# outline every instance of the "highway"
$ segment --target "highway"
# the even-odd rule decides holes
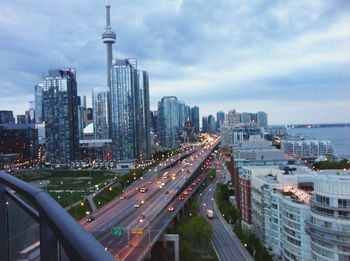
[[[162,224],[167,224],[171,221],[175,214],[185,202],[189,196],[183,195],[185,200],[178,200],[178,194],[183,186],[191,185],[192,174],[197,170],[219,141],[219,139],[209,142],[204,146],[195,148],[195,152],[183,160],[172,167],[158,172],[150,173],[124,193],[126,199],[117,199],[110,203],[93,214],[95,220],[91,222],[81,221],[82,225],[91,233],[96,236],[105,249],[120,260],[139,260],[143,258],[149,249],[165,228]],[[112,235],[110,231],[112,226],[122,227],[126,230],[125,234],[119,235]],[[144,229],[142,234],[133,234],[129,233],[132,229]],[[145,193],[138,192],[138,188],[146,184],[148,189]],[[168,171],[168,178],[164,179],[163,174]],[[144,217],[143,222],[138,221],[142,214]],[[168,211],[170,204],[174,209],[174,211]],[[135,204],[140,204],[141,207],[134,207]],[[195,190],[199,183],[191,189]],[[151,233],[148,232],[151,225]],[[139,203],[144,201],[144,205]]]
[[[120,199],[119,197],[115,199],[96,211],[91,214],[96,219],[92,222],[87,222],[85,218],[79,222],[85,229],[97,238],[101,236],[107,231],[109,231],[112,226],[119,223],[131,214],[135,210],[133,206],[143,200],[147,201],[152,193],[147,193],[150,191],[155,191],[154,181],[162,177],[162,175],[165,171],[164,170],[178,160],[187,155],[191,155],[198,147],[193,148],[195,149],[187,150],[177,155],[175,155],[163,161],[155,167],[151,169],[144,174],[142,178],[135,181],[129,187],[123,194],[127,199]],[[148,185],[149,191],[143,195],[138,192],[138,188],[147,185]],[[152,182],[151,187],[147,182]]]
[[[218,143],[219,139],[202,147],[198,147],[194,153],[171,168],[165,170],[148,179],[143,179],[143,184],[147,184],[148,191],[144,193],[140,193],[136,189],[139,185],[135,186],[125,193],[126,199],[121,200],[117,198],[118,208],[110,207],[106,210],[106,213],[102,212],[102,216],[113,217],[109,224],[104,223],[102,218],[97,224],[97,227],[103,227],[103,231],[109,226],[109,231],[98,239],[105,249],[120,260],[139,260],[143,258],[148,251],[150,247],[160,235],[165,227],[160,228],[161,224],[166,224],[170,222],[180,207],[179,206],[184,204],[188,197],[184,196],[185,200],[179,200],[178,197],[179,190],[186,184],[191,186],[192,181],[190,182],[191,177]],[[119,235],[111,235],[110,228],[113,226],[121,227],[126,230],[125,234]],[[98,232],[99,230],[94,227],[95,221],[91,222],[85,222],[84,225],[88,230]],[[132,229],[144,229],[143,234],[133,234],[129,233]],[[168,179],[163,179],[163,173],[168,172]],[[139,203],[143,200],[145,202],[138,207],[133,206]],[[145,216],[143,222],[139,221],[141,215]],[[168,211],[170,204],[174,209],[174,211]],[[199,184],[192,187],[194,191]],[[148,232],[151,225],[151,233]],[[161,183],[165,183],[162,187]]]
[[[253,261],[253,259],[249,253],[236,236],[232,230],[232,226],[228,224],[222,216],[216,205],[214,197],[216,189],[216,183],[214,180],[201,195],[199,199],[200,209],[200,216],[207,217],[207,209],[213,210],[214,214],[214,219],[208,219],[212,226],[213,230],[212,239],[212,243],[220,261]],[[218,170],[217,179],[218,182],[225,182],[230,179],[229,174],[226,168],[225,168],[222,163],[219,172]],[[220,176],[224,176],[224,179],[221,179]]]

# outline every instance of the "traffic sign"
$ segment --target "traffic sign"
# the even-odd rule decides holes
[[[121,227],[112,227],[112,235],[121,235],[125,233],[125,229]]]
[[[142,228],[134,228],[136,229],[131,229],[131,233],[134,234],[143,234],[143,230],[145,229]]]

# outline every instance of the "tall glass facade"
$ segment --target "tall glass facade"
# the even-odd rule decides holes
[[[181,131],[184,127],[185,121],[185,103],[183,101],[179,101],[178,103],[179,107],[179,128]]]
[[[137,121],[138,125],[138,133],[139,154],[140,158],[144,159],[148,159],[150,156],[150,115],[149,92],[149,80],[148,75],[146,71],[138,71],[138,106],[135,108],[138,108],[138,117]]]
[[[197,106],[193,106],[195,107],[191,108],[191,125],[193,126],[194,130],[195,133],[199,133],[199,108]]]
[[[48,75],[44,79],[44,83],[42,95],[43,120],[46,126],[46,161],[53,163],[67,163],[73,160],[79,159],[78,111],[77,86],[75,69],[68,68],[66,69],[62,69],[50,70]]]
[[[137,84],[138,78],[136,60],[132,59],[125,59],[123,60],[116,60],[111,69],[111,88],[110,92],[111,98],[111,112],[112,142],[112,146],[113,158],[118,160],[133,159],[138,158],[138,147],[137,140],[138,128],[136,119],[137,115],[136,111],[138,98],[137,95]]]
[[[163,97],[158,105],[159,116],[159,137],[160,145],[164,147],[171,148],[178,148],[179,144],[178,128],[179,126],[179,111],[178,100],[174,95],[169,97]]]
[[[109,109],[108,105],[109,97],[109,89],[107,88],[94,88],[92,92],[92,97],[93,115],[94,137],[94,139],[109,139],[109,123],[108,119],[109,115]]]
[[[37,84],[39,85],[35,85],[35,119],[35,123],[39,124],[42,123],[43,119],[42,118],[42,109],[43,111],[42,102],[42,96],[43,84]]]

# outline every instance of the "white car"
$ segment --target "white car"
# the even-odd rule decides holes
[[[140,204],[138,203],[134,205],[135,208],[139,208],[140,206]]]

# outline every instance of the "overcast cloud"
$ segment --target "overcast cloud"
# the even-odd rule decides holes
[[[155,109],[157,103],[163,96],[174,95],[191,106],[199,105],[201,114],[215,114],[220,110],[236,109],[241,112],[267,111],[271,124],[350,122],[350,1],[247,1],[189,0],[185,1],[165,0],[110,0],[112,28],[117,35],[117,40],[113,47],[114,58],[137,57],[139,69],[148,71],[150,79],[151,108]],[[24,113],[34,95],[34,85],[42,81],[42,75],[52,68],[73,67],[77,68],[78,94],[90,96],[93,87],[106,85],[105,72],[106,51],[101,39],[105,21],[105,1],[1,0],[0,5],[0,110],[11,109],[17,114]]]

